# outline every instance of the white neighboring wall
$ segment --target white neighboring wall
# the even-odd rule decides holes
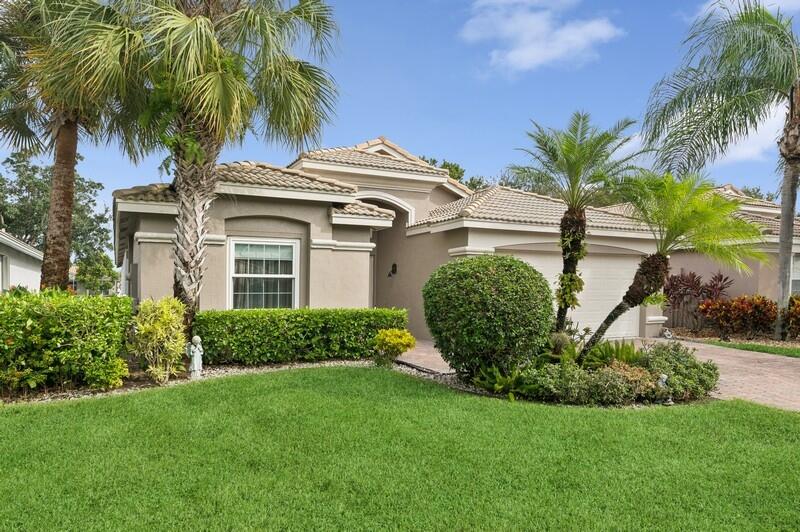
[[[22,286],[34,291],[39,289],[42,259],[42,253],[4,232],[0,231],[0,290],[6,290],[13,286]]]

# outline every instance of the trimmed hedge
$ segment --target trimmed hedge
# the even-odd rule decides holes
[[[111,388],[121,386],[123,377],[128,375],[127,363],[120,356],[132,315],[132,301],[126,297],[77,296],[61,291],[47,291],[37,294],[20,292],[0,296],[0,389],[11,393],[45,387],[68,387],[84,385],[94,388]]]
[[[369,358],[374,355],[374,339],[379,330],[392,328],[405,329],[408,323],[407,310],[375,308],[371,309],[271,309],[208,311],[199,312],[196,316],[192,333],[201,336],[204,350],[204,358],[209,364],[229,363],[256,364],[333,359],[352,359]]]
[[[423,287],[424,309],[426,322],[442,356],[461,377],[469,380],[483,367],[495,366],[502,372],[508,373],[525,364],[547,348],[553,323],[553,297],[549,284],[541,274],[527,263],[510,256],[488,255],[454,260],[437,268]]]

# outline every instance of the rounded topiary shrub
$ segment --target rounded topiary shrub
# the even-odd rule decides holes
[[[542,351],[548,344],[554,314],[551,289],[542,275],[531,266],[515,257],[488,255],[456,260],[440,266],[431,276],[423,288],[425,319],[436,344],[443,357],[461,377],[472,378],[482,366],[495,366],[503,372],[508,372],[528,361]]]

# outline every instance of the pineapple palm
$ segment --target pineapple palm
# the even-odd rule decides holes
[[[564,201],[566,208],[560,223],[560,245],[562,252],[563,266],[556,294],[558,308],[556,318],[556,331],[564,331],[568,309],[578,306],[578,295],[582,290],[584,284],[577,271],[578,264],[585,254],[586,224],[586,208],[605,192],[603,187],[617,182],[634,169],[633,162],[639,153],[622,154],[621,149],[632,140],[625,132],[635,123],[631,120],[622,120],[607,130],[601,130],[591,124],[589,113],[577,112],[572,115],[567,130],[548,129],[535,122],[533,131],[527,133],[534,147],[522,149],[531,157],[533,164],[529,166],[511,166],[511,170],[515,175],[515,183],[519,186],[528,183],[539,189],[545,188]]]
[[[642,259],[631,284],[622,299],[611,311],[582,349],[581,358],[585,356],[603,337],[610,326],[628,310],[644,303],[646,299],[662,290],[668,274],[670,254],[682,250],[693,250],[721,263],[746,272],[750,270],[746,260],[764,260],[764,255],[757,247],[763,241],[761,228],[736,216],[740,206],[738,202],[727,199],[714,192],[714,184],[696,174],[688,174],[679,180],[670,174],[645,173],[635,178],[628,179],[619,185],[619,192],[627,202],[625,214],[649,228],[656,245],[655,252]]]

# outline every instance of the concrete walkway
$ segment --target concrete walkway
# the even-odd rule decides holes
[[[712,360],[719,366],[720,372],[719,390],[713,395],[722,399],[739,398],[770,406],[791,410],[800,411],[800,359],[796,358],[752,352],[698,343],[692,342],[683,342],[696,350],[696,356],[702,360]],[[441,357],[430,341],[418,341],[415,349],[398,358],[398,362],[432,373],[445,374],[454,372]]]

